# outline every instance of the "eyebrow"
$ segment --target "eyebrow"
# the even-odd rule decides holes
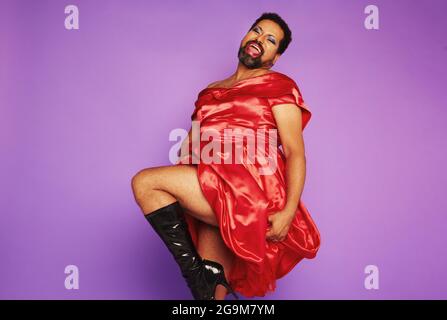
[[[258,25],[254,26],[257,27],[260,29],[261,29],[262,32],[264,32],[262,28]],[[276,39],[275,35],[271,34],[270,35],[274,37],[275,41]]]

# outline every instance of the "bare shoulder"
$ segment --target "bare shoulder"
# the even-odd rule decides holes
[[[206,87],[208,88],[219,87],[228,85],[227,84],[227,80],[218,80],[220,81],[216,81],[211,83]]]
[[[219,86],[221,81],[217,81],[210,83],[207,87],[207,88],[211,88],[217,86]]]

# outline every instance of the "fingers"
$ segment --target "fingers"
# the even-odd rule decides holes
[[[275,242],[283,241],[285,238],[285,237],[277,235],[273,233],[272,229],[269,229],[266,235],[267,240]]]
[[[274,242],[283,241],[286,237],[279,234],[275,234],[271,229],[266,233],[266,239]]]
[[[266,236],[266,239],[269,241],[277,241],[276,235],[275,237],[272,233],[268,233]]]
[[[283,241],[286,237],[287,234],[283,235],[281,235],[285,232],[281,231],[274,231],[274,227],[275,227],[273,223],[275,219],[274,215],[271,215],[267,217],[269,222],[269,227],[268,225],[266,236],[267,240],[269,240],[275,242]]]

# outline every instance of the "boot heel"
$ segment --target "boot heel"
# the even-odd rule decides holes
[[[219,283],[217,284],[220,284],[224,286],[229,292],[231,294],[235,297],[235,299],[239,300],[239,298],[238,296],[231,287],[227,281],[224,277],[221,277]]]

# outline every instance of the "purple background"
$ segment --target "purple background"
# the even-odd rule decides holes
[[[277,283],[277,291],[263,298],[272,299],[382,299],[447,298],[446,257],[447,225],[446,164],[447,40],[447,1],[384,1],[95,1],[1,1],[0,8],[0,136],[1,152],[0,183],[0,298],[17,299],[191,299],[173,259],[142,215],[133,198],[130,186],[131,176],[142,168],[170,164],[167,153],[174,143],[168,140],[169,132],[176,128],[188,129],[197,94],[209,83],[232,75],[237,65],[236,55],[241,40],[254,20],[264,11],[278,12],[293,30],[293,42],[273,69],[287,74],[296,81],[314,115],[305,132],[308,168],[303,200],[322,234],[322,247],[314,260],[305,260]],[[75,3],[80,9],[80,30],[69,31],[64,28],[64,6]],[[363,28],[364,7],[374,3],[380,8],[380,31]],[[364,289],[364,267],[369,264],[378,265],[380,272],[380,290]],[[80,268],[80,290],[66,290],[64,268],[71,263]]]

